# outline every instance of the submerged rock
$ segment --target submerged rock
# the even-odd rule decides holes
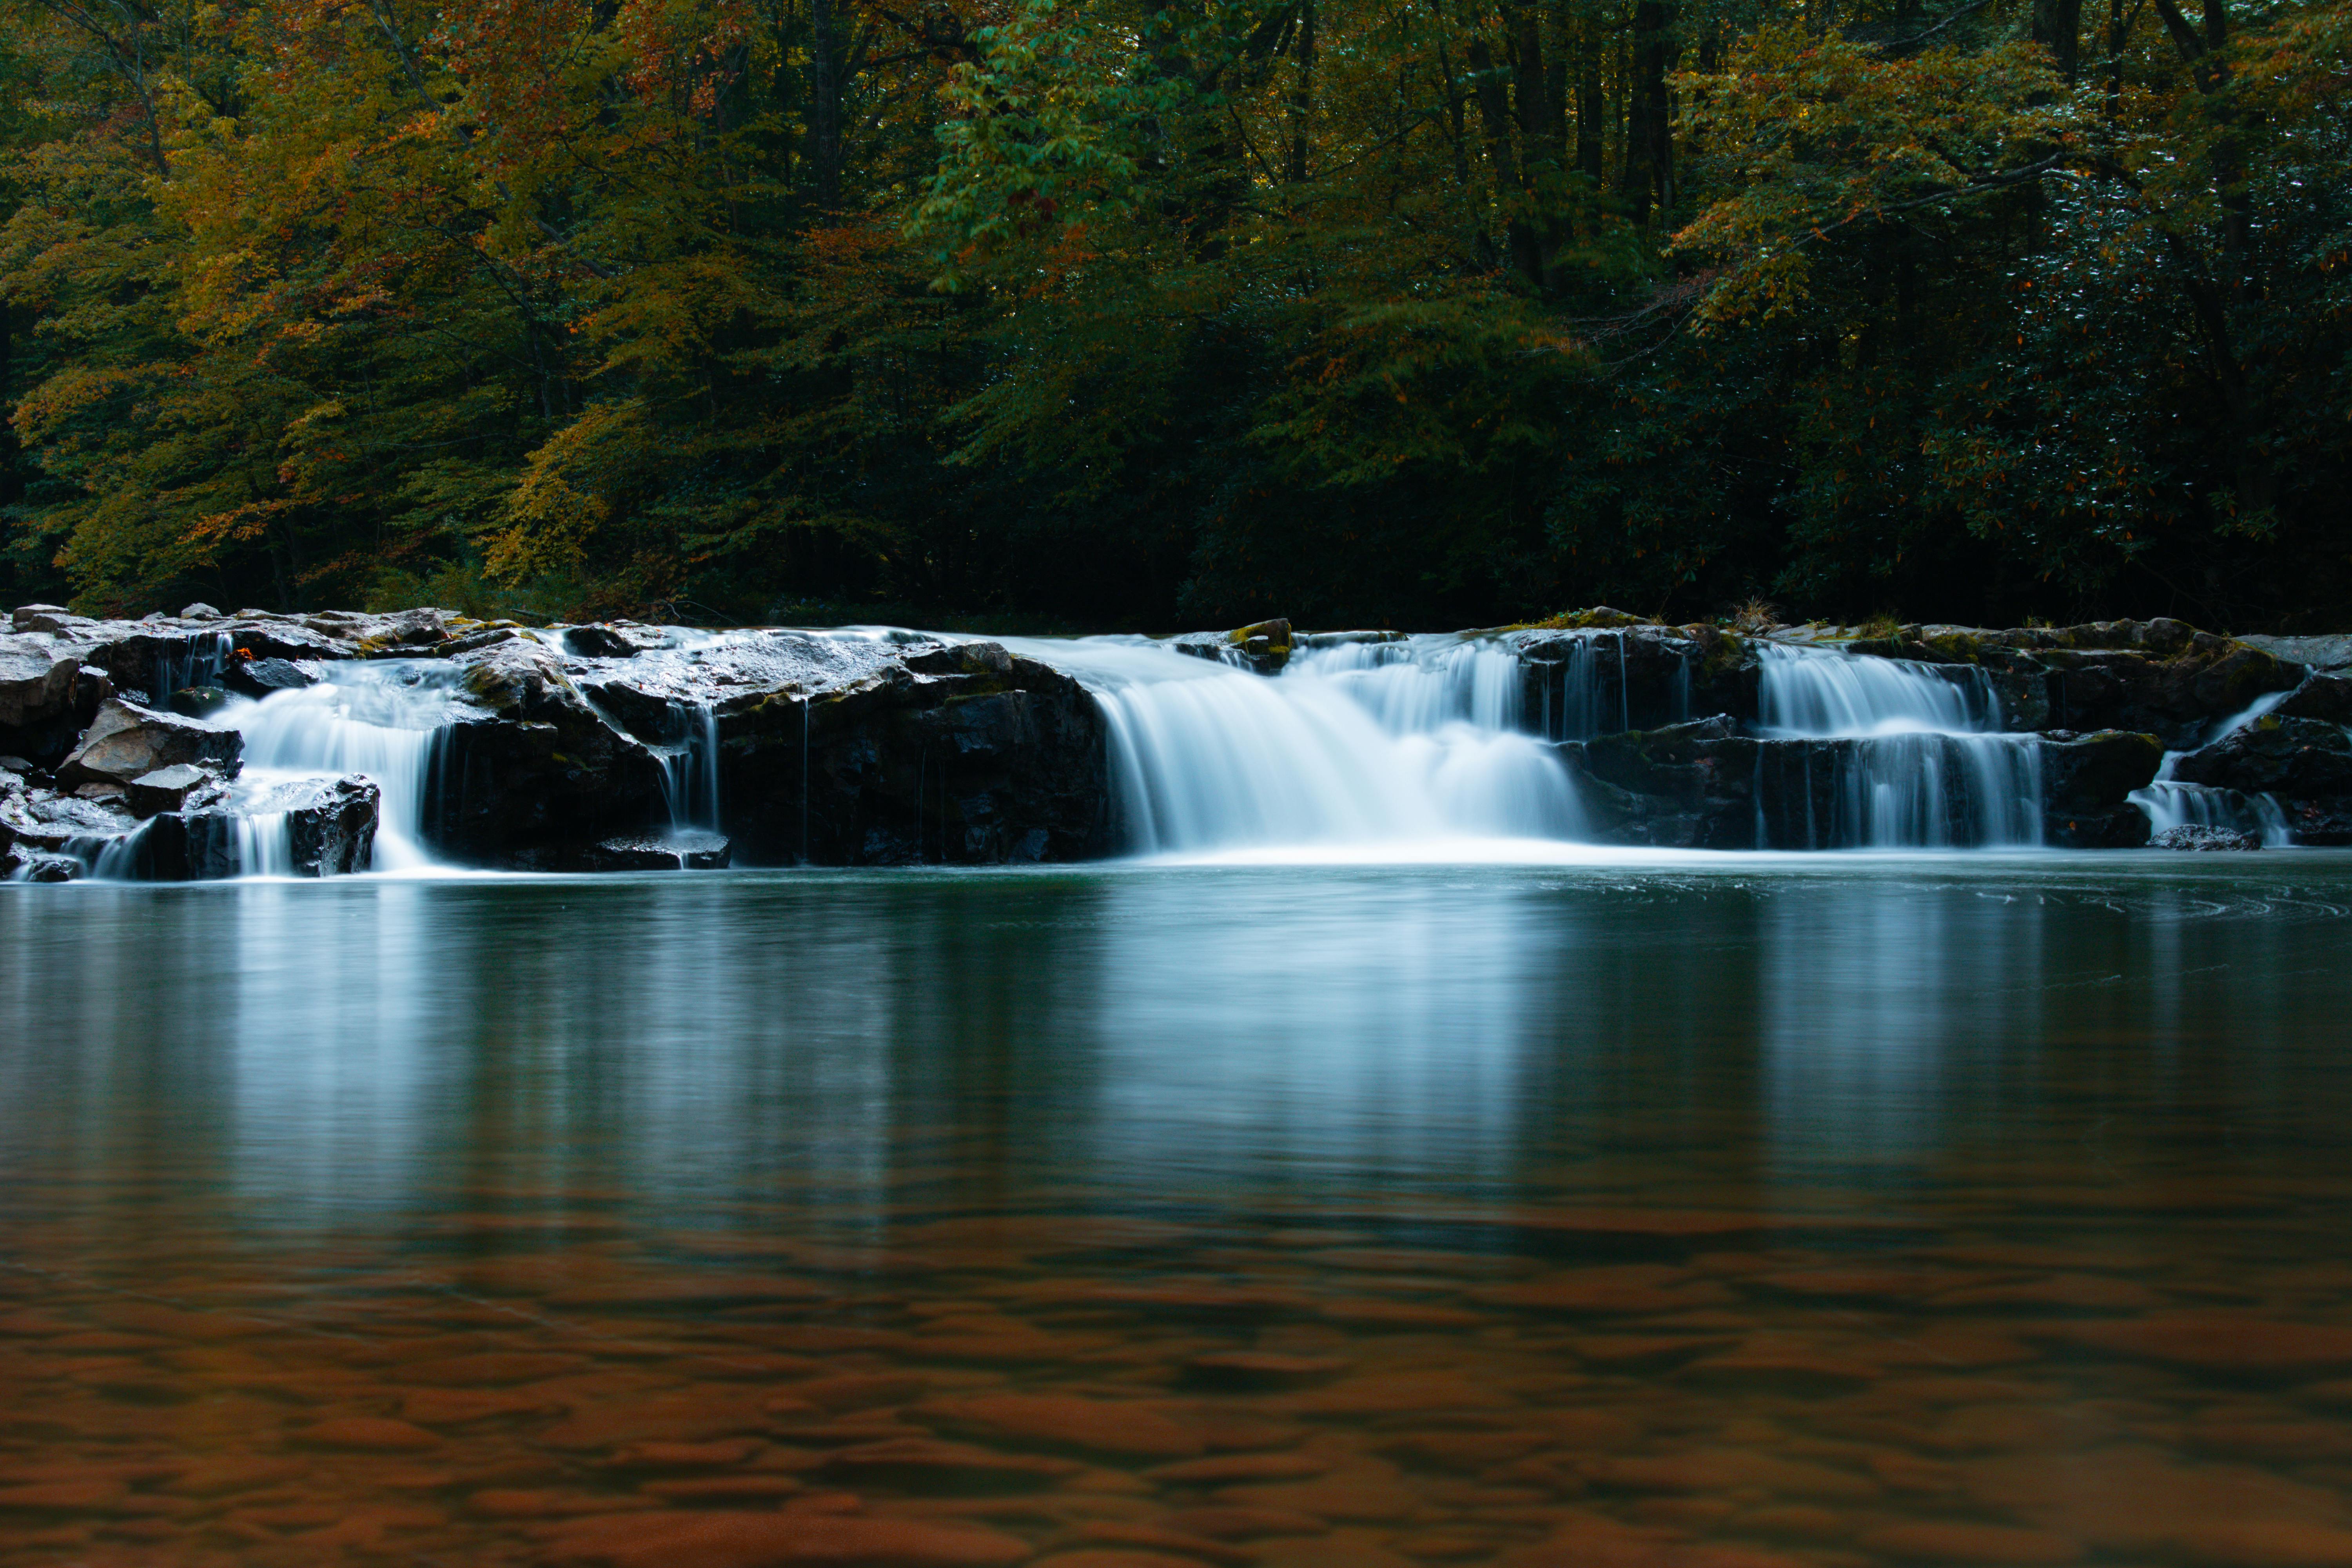
[[[2148,841],[2150,847],[2162,849],[2184,851],[2254,851],[2263,847],[2261,837],[2253,833],[2210,826],[2191,824],[2173,826],[2153,836]]]

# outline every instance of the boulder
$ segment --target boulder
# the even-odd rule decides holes
[[[1286,619],[1273,619],[1226,631],[1181,634],[1169,640],[1169,646],[1181,654],[1233,664],[1263,675],[1278,674],[1286,665],[1296,647],[1291,622]]]
[[[131,857],[122,872],[131,879],[153,881],[221,880],[236,876],[240,870],[236,817],[227,808],[215,806],[159,815],[149,821],[131,847]]]
[[[660,762],[643,742],[607,722],[566,674],[560,656],[541,643],[518,637],[459,657],[463,691],[480,717],[459,721],[441,733],[442,759],[424,811],[426,841],[463,859],[488,864],[577,853],[610,836],[646,827],[659,815],[664,774]]]
[[[184,762],[133,778],[124,788],[125,802],[135,815],[144,819],[163,813],[219,804],[227,798],[227,785],[211,771]]]
[[[2179,654],[2158,658],[2138,652],[2055,649],[2022,656],[2021,664],[2042,669],[2050,709],[2045,725],[2081,730],[2118,730],[2156,734],[2173,750],[2194,746],[2219,721],[2243,712],[2265,695],[2300,684],[2305,672],[2265,651],[2199,632]]]
[[[2311,847],[2352,847],[2352,795],[2330,797],[2279,801],[2293,843]]]
[[[283,658],[236,658],[225,667],[221,679],[225,689],[257,700],[280,690],[299,689],[317,683],[317,678],[299,665]]]
[[[618,836],[598,842],[583,858],[583,869],[598,871],[704,869],[725,868],[732,853],[728,838],[715,832],[690,829],[661,835]]]
[[[2223,827],[2192,824],[2173,826],[2155,835],[2148,842],[2150,847],[2168,850],[2200,852],[2210,851],[2254,851],[2263,847],[2260,835]]]
[[[2237,640],[2269,652],[2283,660],[2321,671],[2352,670],[2352,633],[2314,636],[2274,637],[2269,636],[2242,636]]]
[[[851,646],[797,633],[772,633],[705,667],[794,667],[796,674],[782,687],[713,696],[720,742],[722,823],[739,856],[757,863],[890,864],[1072,860],[1108,854],[1118,841],[1112,816],[1107,726],[1100,710],[1075,679],[991,643]]]
[[[362,777],[349,776],[334,780],[280,786],[272,793],[270,809],[284,810],[293,872],[299,876],[320,877],[361,873],[371,868],[373,839],[380,821],[381,791],[374,783]]]
[[[0,879],[38,883],[61,883],[81,879],[89,868],[81,861],[69,856],[13,847],[0,853]]]
[[[198,602],[184,607],[180,613],[180,618],[186,620],[215,620],[223,618],[222,612],[208,604]]]
[[[79,616],[63,606],[36,604],[18,606],[12,613],[11,628],[17,633],[36,632],[64,636],[75,629],[99,624],[91,618]]]
[[[125,806],[117,801],[90,800],[30,785],[14,775],[0,775],[0,846],[21,845],[38,851],[95,856],[104,846],[135,830],[139,824]]]
[[[2282,717],[2273,713],[2263,717],[2176,761],[2171,775],[2179,781],[2286,797],[2314,797],[2352,794],[2352,739],[2339,723],[2318,718]]]
[[[38,725],[70,712],[80,666],[79,650],[45,637],[0,637],[0,729],[16,730]]]
[[[119,698],[103,701],[79,744],[58,771],[61,784],[107,780],[122,784],[149,773],[181,763],[212,767],[232,775],[237,768],[243,738],[236,730],[160,711]]]
[[[2315,674],[2270,712],[2273,717],[2314,719],[2343,726],[2352,726],[2352,678]]]
[[[2162,764],[2165,748],[2156,735],[2108,730],[2086,735],[2063,731],[2045,736],[2041,744],[2045,841],[2056,847],[2080,848],[2135,847],[2148,841],[2148,817],[2126,797],[2152,782]]]
[[[214,686],[184,687],[173,693],[166,705],[170,710],[184,717],[213,721],[236,705],[236,699],[226,689]]]

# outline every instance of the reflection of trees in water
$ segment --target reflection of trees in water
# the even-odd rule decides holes
[[[2297,1169],[2333,1139],[2345,1069],[2323,1050],[2346,989],[2319,905],[2126,873],[1855,864],[1802,870],[1123,868],[1053,874],[719,877],[573,883],[474,879],[121,890],[15,909],[16,946],[0,992],[0,1162],[32,1184],[71,1171],[74,1204],[139,1188],[175,1209],[242,1227],[394,1225],[454,1203],[526,1213],[586,1201],[652,1227],[778,1226],[878,1243],[902,1217],[1007,1209],[1560,1198],[1764,1204],[1836,1185],[1897,1193],[1969,1182],[2135,1180],[2153,1171]]]

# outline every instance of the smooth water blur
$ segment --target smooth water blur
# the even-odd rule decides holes
[[[825,1562],[1011,1563],[1059,1549],[1160,1552],[1143,1563],[1622,1564],[2352,1562],[2352,1261],[2345,1258],[2352,856],[1648,858],[1572,866],[1164,868],[0,889],[0,1562],[753,1563],[761,1529]]]

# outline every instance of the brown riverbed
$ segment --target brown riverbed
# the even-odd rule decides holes
[[[1038,1564],[1042,1568],[1276,1568],[2352,1563],[2352,1161],[2347,1161],[2349,857],[2273,854],[2218,864],[2184,858],[1649,862],[1578,868],[1270,869],[0,889],[0,1563]]]

